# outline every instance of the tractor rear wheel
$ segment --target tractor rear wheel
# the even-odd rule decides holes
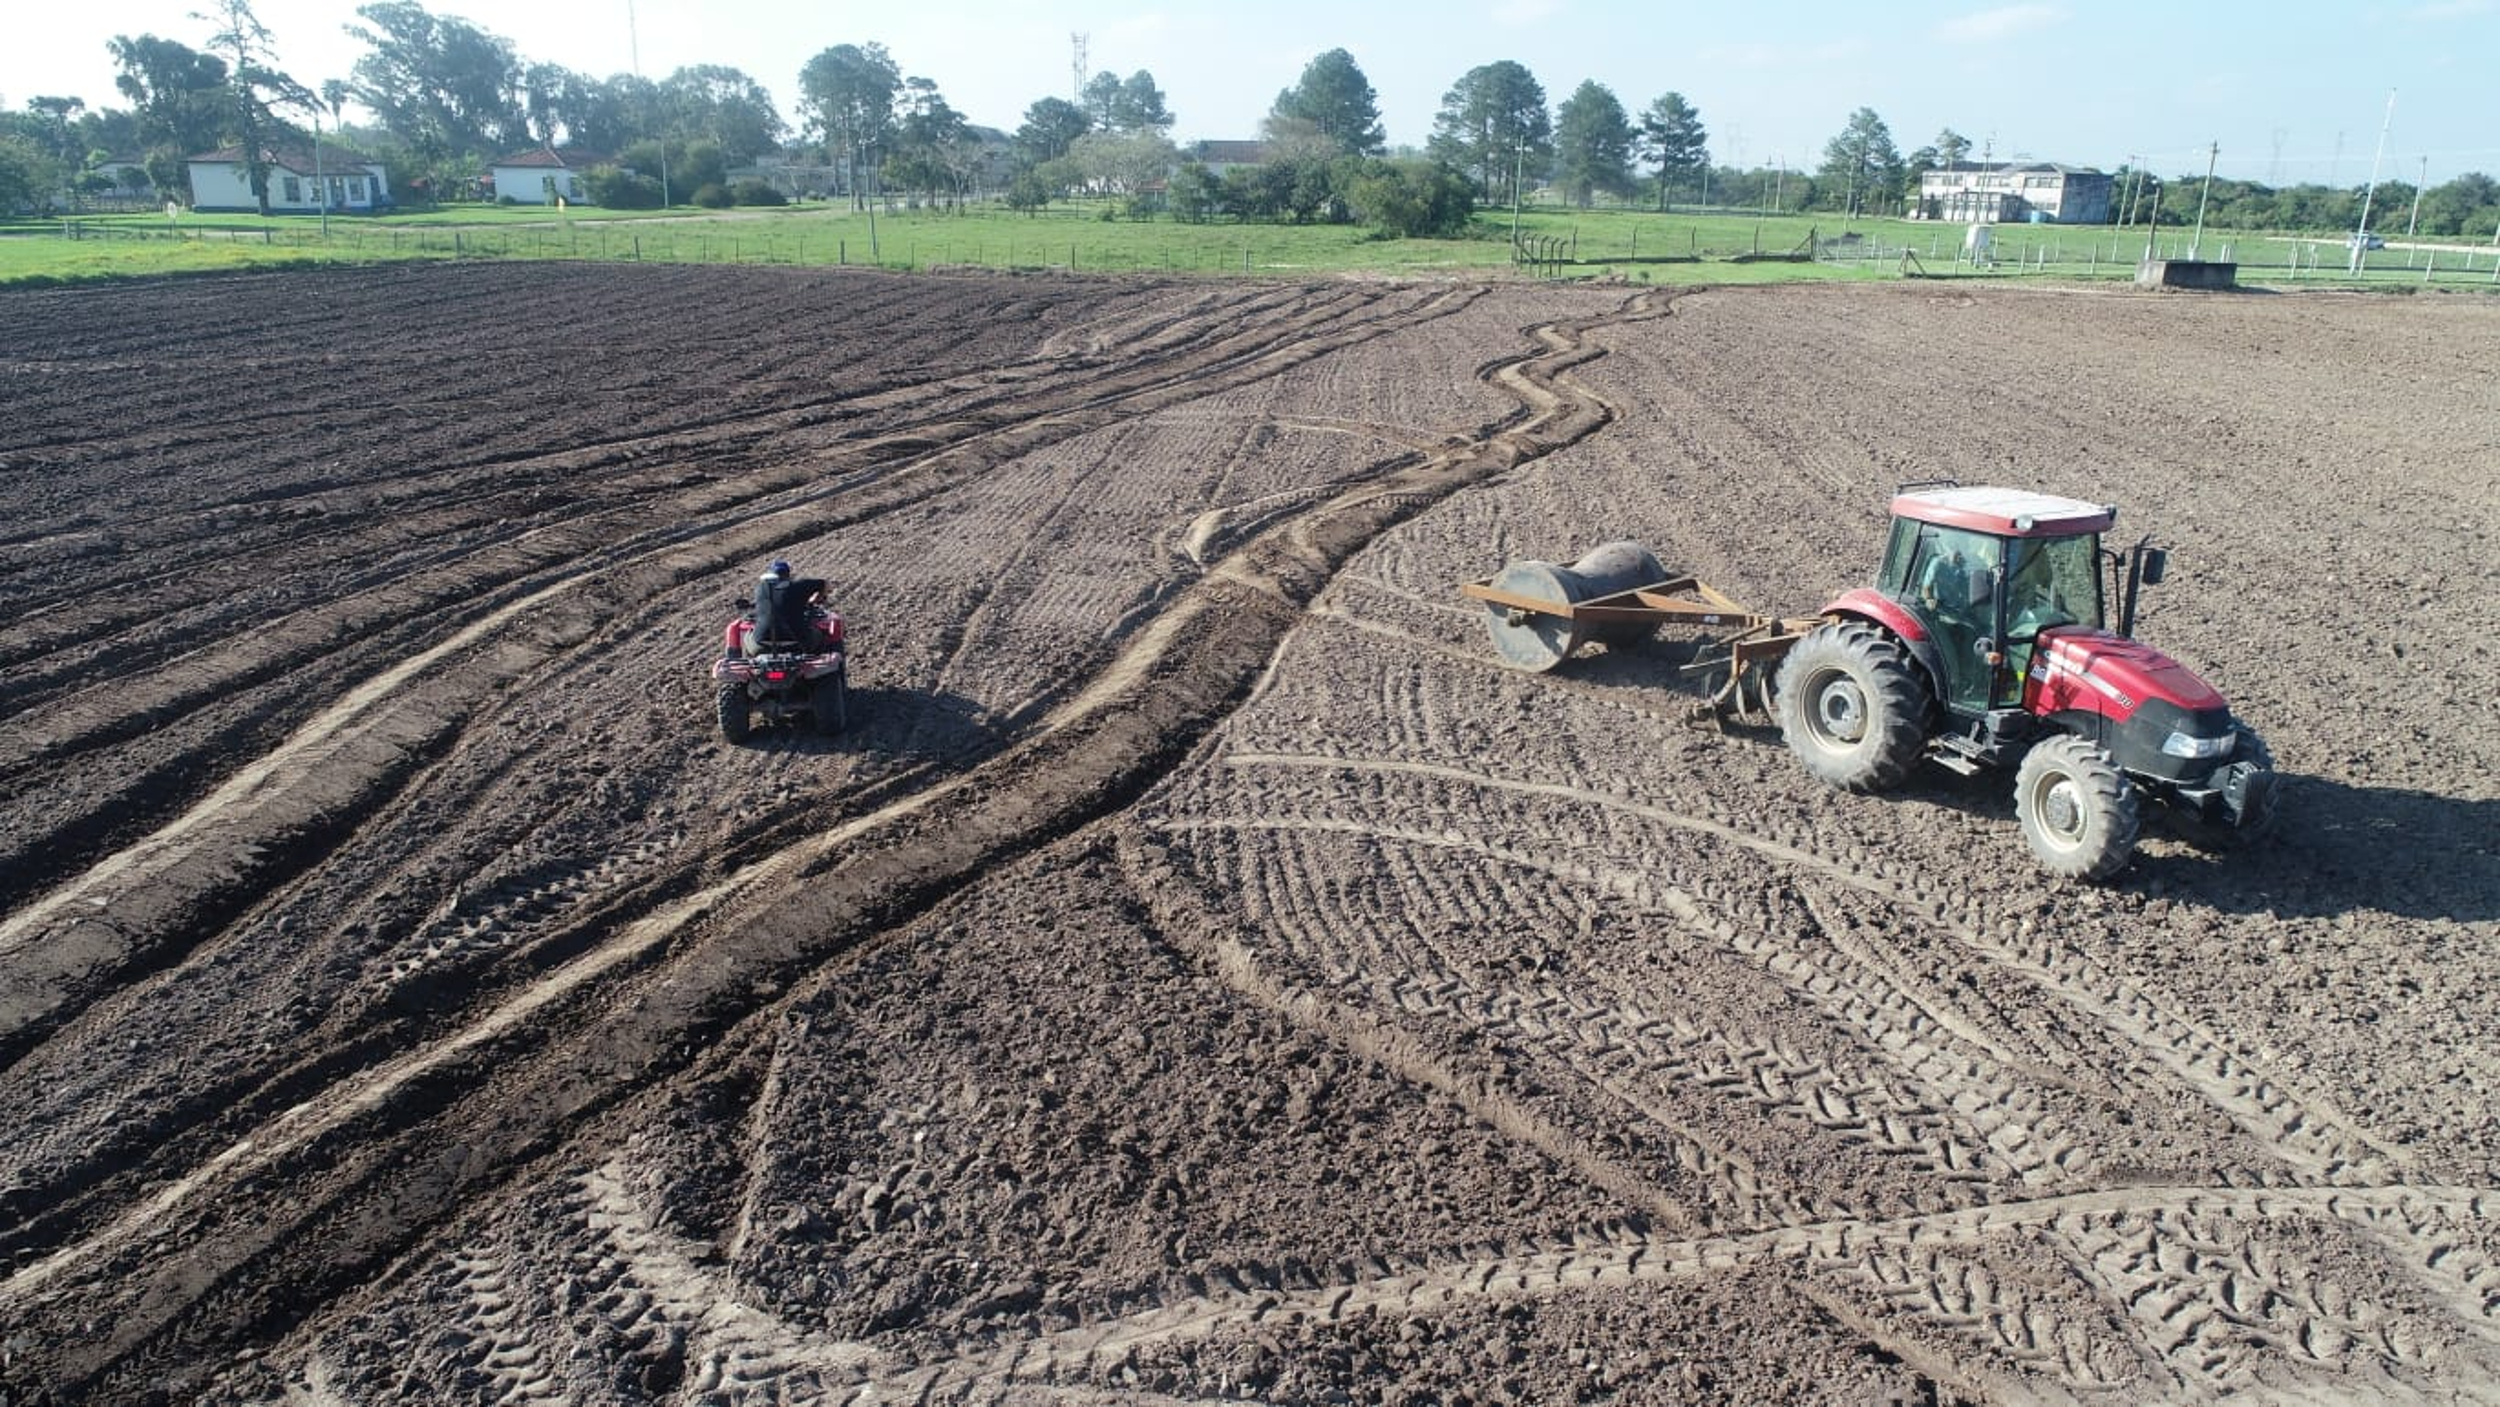
[[[2062,878],[2100,880],[2122,868],[2130,858],[2140,829],[2137,787],[2085,738],[2063,733],[2040,742],[2028,750],[2018,770],[2015,789],[2015,814],[2031,849],[2044,868]]]
[[[1892,788],[1904,780],[1924,753],[1934,698],[1923,677],[1889,636],[1873,626],[1854,621],[1823,623],[1806,634],[1783,658],[1774,691],[1783,738],[1811,774],[1842,791],[1869,792]]]
[[[717,692],[717,710],[720,729],[725,740],[732,744],[743,744],[749,736],[751,719],[750,703],[744,683],[722,683]]]

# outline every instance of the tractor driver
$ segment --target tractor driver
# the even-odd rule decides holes
[[[1939,648],[1948,697],[1964,702],[1981,701],[1991,692],[1989,667],[1979,658],[1978,643],[1994,629],[1990,618],[1997,540],[1980,534],[1929,525],[1922,526],[1917,596]]]
[[[757,583],[751,605],[756,627],[750,639],[758,644],[767,640],[823,646],[823,631],[809,618],[808,606],[825,593],[829,584],[821,578],[796,578],[788,561],[776,559]]]

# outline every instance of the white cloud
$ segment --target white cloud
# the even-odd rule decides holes
[[[1967,15],[1945,22],[1935,29],[1934,38],[1951,43],[1987,43],[1998,42],[2062,23],[2068,16],[2065,10],[2055,5],[2028,3],[2004,6]]]

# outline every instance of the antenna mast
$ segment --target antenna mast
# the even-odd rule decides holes
[[[1072,47],[1072,71],[1073,83],[1072,100],[1081,106],[1084,100],[1085,89],[1089,80],[1088,59],[1089,34],[1081,32],[1072,32],[1070,36]]]

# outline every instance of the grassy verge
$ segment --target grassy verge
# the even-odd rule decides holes
[[[1480,215],[1469,238],[1389,241],[1346,226],[1250,225],[1105,218],[1105,207],[1078,203],[1040,212],[899,210],[872,215],[825,204],[771,210],[632,212],[471,206],[392,217],[306,217],[124,215],[0,225],[0,282],[59,282],[257,266],[453,257],[858,266],[914,271],[954,266],[1207,276],[1323,277],[1600,278],[1685,285],[1908,277],[2130,279],[2146,245],[2142,230],[2015,225],[1994,227],[1992,263],[1975,266],[1961,259],[1962,227],[1814,215],[1531,209],[1517,217],[1516,238],[1531,260],[1513,258],[1514,221],[1506,211]],[[2346,274],[2341,244],[2207,231],[2205,254],[2240,261],[2242,282],[2272,286],[2492,286],[2500,250],[2377,250],[2361,278]],[[2183,257],[2186,235],[2164,231],[2159,252]]]

